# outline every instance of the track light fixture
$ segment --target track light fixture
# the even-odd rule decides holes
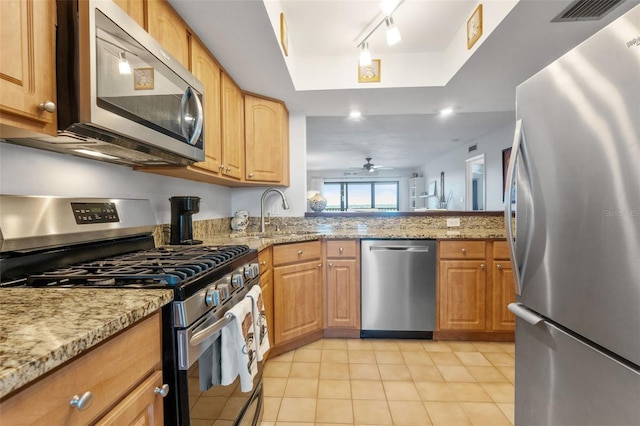
[[[401,37],[400,33],[393,20],[393,16],[388,16],[385,21],[386,25],[386,36],[387,44],[390,46],[394,45],[401,41]]]
[[[384,18],[367,33],[357,47],[361,49],[359,62],[360,66],[367,66],[371,64],[371,55],[367,39],[384,23],[386,25],[386,37],[388,45],[391,46],[396,44],[401,41],[401,36],[399,31],[394,22],[392,15],[405,0],[382,0],[379,4],[380,9],[383,11]],[[363,35],[367,29],[363,30]]]
[[[125,52],[120,52],[119,55],[119,71],[120,75],[130,75],[131,73],[131,68],[129,63],[127,59],[126,60]]]
[[[364,42],[361,47],[360,57],[359,61],[359,65],[362,67],[371,65],[372,61],[371,52],[370,53],[368,42]]]

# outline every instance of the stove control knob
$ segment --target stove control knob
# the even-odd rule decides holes
[[[217,289],[213,288],[211,288],[206,291],[205,298],[205,305],[208,306],[216,306],[220,304],[221,296],[221,291]]]
[[[250,264],[248,264],[243,267],[245,277],[250,279],[255,277],[255,273],[254,270]]]
[[[254,272],[254,277],[256,277],[260,275],[260,268],[259,263],[255,262],[250,265]]]
[[[231,281],[232,286],[238,288],[238,287],[242,287],[244,283],[244,279],[242,274],[238,273],[234,273],[232,276]]]

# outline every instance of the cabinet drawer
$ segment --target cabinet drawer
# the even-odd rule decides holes
[[[441,241],[439,247],[439,257],[442,259],[485,259],[485,241]]]
[[[357,255],[357,240],[331,240],[326,242],[327,252],[327,257],[332,258],[355,258]]]
[[[260,272],[261,275],[272,268],[273,265],[272,260],[272,254],[271,247],[264,249],[258,253]]]
[[[293,263],[303,262],[313,260],[320,259],[321,255],[321,245],[320,241],[311,241],[307,242],[278,245],[273,246],[273,262],[274,266]]]
[[[509,249],[506,241],[497,241],[493,242],[493,256],[492,254],[493,259],[510,259]]]
[[[110,407],[132,389],[153,371],[161,368],[161,330],[160,313],[158,312],[70,362],[0,404],[3,424],[19,425],[38,424],[56,425],[85,424],[92,423]],[[81,396],[87,392],[93,393],[93,401],[87,409],[82,412],[70,406],[70,401],[76,395]]]

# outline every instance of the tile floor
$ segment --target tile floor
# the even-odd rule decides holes
[[[482,425],[493,426],[513,424],[514,394],[514,343],[450,342],[419,340],[324,339],[267,360],[264,372],[265,410],[261,426],[310,425]]]

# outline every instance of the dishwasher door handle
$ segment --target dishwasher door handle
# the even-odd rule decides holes
[[[404,246],[396,246],[390,245],[388,246],[371,246],[369,251],[400,251],[423,252],[429,252],[429,247],[425,246],[418,247]]]

